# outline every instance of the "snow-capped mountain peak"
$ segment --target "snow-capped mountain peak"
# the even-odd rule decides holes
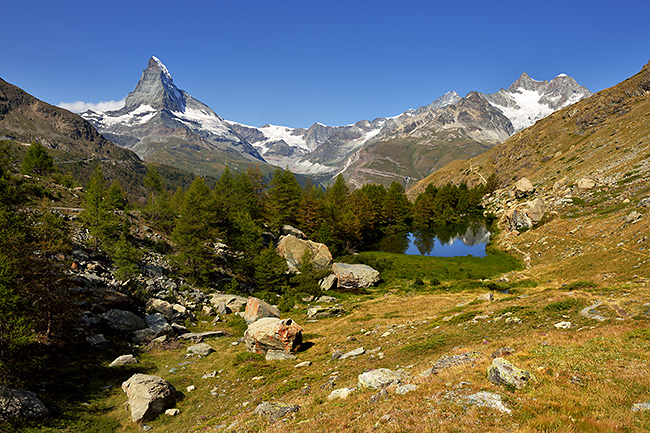
[[[103,134],[119,145],[131,148],[144,158],[150,154],[151,147],[147,144],[149,140],[160,141],[160,137],[182,137],[173,139],[194,144],[198,147],[219,148],[233,148],[245,158],[262,161],[262,157],[246,140],[233,130],[207,105],[195,99],[175,85],[167,67],[156,57],[152,55],[135,88],[125,99],[125,105],[121,110],[103,112],[91,111],[81,114]]]

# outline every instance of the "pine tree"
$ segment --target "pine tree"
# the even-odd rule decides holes
[[[172,238],[178,250],[176,261],[182,273],[186,275],[192,282],[204,285],[207,284],[212,267],[212,258],[213,254],[206,243],[213,241],[216,235],[212,222],[215,212],[210,191],[201,177],[196,177],[183,197],[179,218],[172,234]]]
[[[300,208],[300,202],[302,195],[302,189],[292,172],[278,168],[274,173],[270,183],[270,187],[268,193],[268,205],[269,217],[272,227],[279,228],[284,224],[296,224]]]
[[[23,161],[21,171],[24,174],[31,174],[41,176],[54,172],[55,169],[53,160],[45,147],[40,143],[33,140]]]

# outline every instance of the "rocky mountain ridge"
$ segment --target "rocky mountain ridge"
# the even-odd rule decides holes
[[[0,137],[11,142],[27,145],[36,140],[51,150],[56,163],[63,172],[71,171],[74,166],[74,171],[79,180],[87,180],[96,162],[102,167],[108,179],[121,181],[123,188],[133,194],[143,193],[134,186],[139,185],[146,171],[146,167],[136,154],[109,141],[99,134],[92,125],[81,117],[64,109],[43,102],[19,88],[0,79]]]
[[[238,125],[232,125],[252,143],[266,159],[276,165],[289,166],[293,171],[318,176],[324,181],[341,172],[356,187],[369,182],[388,184],[394,180],[409,184],[454,159],[475,156],[556,110],[591,95],[589,90],[581,86],[572,78],[562,74],[549,81],[535,81],[524,72],[512,85],[493,94],[470,92],[463,98],[452,90],[426,106],[406,111],[398,116],[360,121],[352,125],[333,127],[316,123],[306,130],[266,125],[260,128]]]

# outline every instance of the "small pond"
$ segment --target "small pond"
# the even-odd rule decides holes
[[[490,239],[490,233],[483,220],[469,220],[458,224],[440,227],[430,230],[419,230],[389,235],[383,238],[377,243],[370,246],[369,250],[399,253],[410,255],[418,255],[442,257],[467,256],[482,257],[486,256],[485,248]]]

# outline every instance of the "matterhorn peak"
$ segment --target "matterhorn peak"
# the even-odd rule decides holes
[[[147,70],[148,69],[159,69],[169,80],[173,81],[171,75],[166,67],[157,57],[153,56],[149,59]]]

